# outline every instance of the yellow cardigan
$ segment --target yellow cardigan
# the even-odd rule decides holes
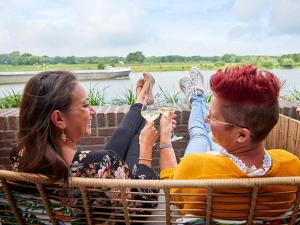
[[[187,156],[182,158],[177,168],[169,168],[161,171],[160,175],[161,179],[179,180],[204,179],[210,179],[243,178],[248,178],[249,176],[241,171],[227,156],[205,153],[199,153],[197,154],[190,154]],[[219,202],[213,207],[212,212],[213,216],[225,219],[228,218],[247,218],[247,212],[243,213],[240,210],[244,209],[247,210],[250,206],[250,198],[247,194],[243,197],[231,195],[230,197],[214,196],[213,201]],[[261,177],[275,177],[298,176],[300,175],[300,160],[292,154],[284,150],[277,149],[268,151],[272,159],[272,166],[269,172]],[[269,210],[274,209],[279,209],[288,210],[292,205],[287,201],[296,199],[296,193],[286,193],[284,194],[268,195],[258,198],[257,208]],[[181,209],[181,214],[188,214],[205,215],[205,204],[187,204],[177,204],[177,207]],[[266,192],[294,192],[298,191],[294,187],[270,186],[259,189],[259,193]],[[206,202],[206,196],[201,196],[173,195],[171,200],[178,201],[201,201]],[[206,193],[206,189],[193,189],[173,188],[171,190],[171,194],[181,194],[185,193],[202,194]],[[251,190],[247,188],[240,188],[238,189],[222,189],[214,190],[214,193],[251,193]],[[288,203],[282,204],[262,204],[265,202],[274,201],[274,197],[279,202],[285,201]],[[267,213],[266,210],[264,214],[256,214],[256,216],[275,216],[279,213]],[[224,212],[226,209],[231,210],[235,209],[240,211],[238,213],[231,212],[233,213]],[[187,209],[204,209],[196,214],[195,211],[190,211]],[[237,202],[242,204],[228,204],[228,202]]]

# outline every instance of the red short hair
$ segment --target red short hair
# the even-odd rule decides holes
[[[211,77],[210,84],[212,90],[216,96],[224,99],[226,103],[222,106],[220,110],[227,123],[238,124],[250,130],[253,141],[260,141],[266,138],[268,134],[278,121],[279,113],[278,97],[281,86],[280,80],[271,72],[259,70],[253,65],[246,65],[241,67],[231,67],[224,70],[225,71],[219,70]]]
[[[231,103],[269,106],[272,105],[278,101],[279,92],[281,87],[281,83],[279,79],[272,73],[268,71],[258,70],[255,66],[251,65],[247,65],[240,67],[236,66],[227,68],[223,71],[219,70],[212,76],[210,82],[210,86],[212,90],[216,95],[221,97]]]

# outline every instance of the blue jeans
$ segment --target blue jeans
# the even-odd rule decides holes
[[[222,148],[212,140],[212,134],[210,129],[209,124],[205,123],[204,120],[208,113],[208,109],[204,95],[201,93],[194,93],[191,100],[191,105],[192,105],[188,124],[188,128],[190,139],[187,147],[185,151],[185,156],[190,153],[203,153],[209,151],[218,151]]]

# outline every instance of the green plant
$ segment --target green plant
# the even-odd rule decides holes
[[[21,98],[21,94],[19,92],[15,92],[12,88],[11,91],[7,91],[7,93],[4,93],[3,91],[4,97],[0,99],[0,108],[17,108],[20,106]]]
[[[180,96],[181,96],[179,90],[177,93],[173,88],[173,91],[164,91],[161,87],[160,85],[159,88],[161,90],[162,96],[163,99],[160,99],[164,102],[169,103],[179,103],[181,99]]]
[[[105,89],[109,87],[108,85],[100,90],[96,88],[96,85],[92,86],[90,85],[88,92],[88,98],[90,105],[95,106],[103,106],[105,103]]]
[[[297,90],[295,87],[291,92],[289,96],[289,99],[294,100],[300,100],[300,90]]]
[[[207,103],[210,103],[212,99],[213,95],[211,92],[207,94],[206,95],[206,99]]]
[[[121,97],[113,99],[112,102],[113,105],[124,105],[122,104],[133,105],[135,102],[135,96],[132,86],[129,90],[129,88],[125,88],[125,91]]]
[[[98,63],[97,65],[97,69],[101,69],[101,70],[105,68],[105,65],[102,63]]]

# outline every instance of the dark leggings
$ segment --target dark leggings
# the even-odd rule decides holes
[[[112,135],[111,139],[106,145],[104,149],[107,150],[112,150],[119,154],[123,160],[127,163],[128,167],[132,169],[134,165],[138,163],[139,154],[140,152],[139,137],[140,133],[143,128],[145,124],[145,120],[141,115],[142,104],[136,103],[130,107],[130,109],[121,122]]]

